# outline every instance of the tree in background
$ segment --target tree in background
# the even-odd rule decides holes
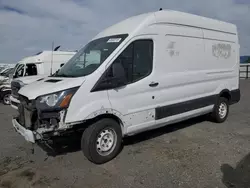
[[[250,57],[248,57],[248,60],[247,58],[246,63],[250,63]]]

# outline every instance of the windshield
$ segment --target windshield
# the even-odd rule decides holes
[[[14,78],[23,77],[24,71],[24,64],[17,64],[14,69],[13,79]]]
[[[109,56],[124,40],[124,39],[129,35],[126,34],[122,35],[118,35],[101,38],[94,40],[89,43],[84,47],[74,56],[55,74],[52,76],[59,77],[79,77],[88,75],[94,72]]]

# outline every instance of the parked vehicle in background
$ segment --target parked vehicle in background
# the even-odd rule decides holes
[[[14,70],[14,68],[8,68],[4,69],[2,72],[1,70],[0,77],[0,84],[3,84],[1,83],[5,81],[8,80],[9,76],[9,75],[13,74]]]
[[[0,63],[0,72],[1,72],[6,69],[8,68],[12,68],[16,65],[14,64],[6,64]]]
[[[7,68],[1,73],[0,74],[0,100],[2,100],[3,104],[8,105],[9,103],[10,92],[8,91],[10,87],[10,82],[11,80],[9,79],[9,75],[13,74],[14,70],[14,68]]]
[[[120,151],[123,137],[164,126],[205,114],[211,114],[215,122],[222,123],[228,118],[229,106],[240,101],[239,78],[239,46],[237,29],[235,25],[211,19],[185,13],[173,11],[158,11],[129,18],[102,31],[74,56],[62,69],[52,76],[28,85],[19,90],[20,102],[19,115],[13,119],[13,126],[28,142],[48,145],[51,141],[64,138],[70,142],[74,133],[82,133],[81,145],[84,155],[91,161],[98,164],[104,163],[114,158]]]
[[[17,91],[23,86],[33,82],[37,80],[48,76],[52,73],[52,74],[56,72],[61,66],[61,65],[65,63],[71,58],[75,55],[76,52],[64,51],[53,51],[53,53],[50,51],[43,51],[33,56],[27,57],[18,62],[15,67],[14,72],[10,79],[11,84],[7,84],[4,92],[2,95],[2,100],[5,96],[7,99],[10,95],[9,102],[6,103],[11,105],[13,108],[17,109],[17,106],[19,103]],[[9,94],[11,94],[11,90],[13,91],[12,95]]]

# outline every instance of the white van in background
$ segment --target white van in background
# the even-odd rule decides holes
[[[123,137],[174,123],[205,114],[211,114],[215,122],[222,123],[227,119],[230,105],[236,103],[240,100],[239,80],[239,46],[237,29],[235,25],[211,19],[185,13],[173,11],[158,11],[129,18],[104,30],[93,39],[53,76],[28,85],[19,90],[21,104],[19,110],[19,116],[13,119],[13,127],[31,143],[47,144],[58,138],[72,139],[74,133],[82,133],[81,143],[83,152],[90,161],[100,164],[109,161],[119,153]]]
[[[10,86],[5,89],[5,92],[3,96],[3,97],[7,99],[6,95],[10,95],[12,89],[12,94],[10,97],[10,103],[13,108],[17,109],[17,106],[19,102],[17,93],[19,89],[23,86],[31,83],[48,76],[52,73],[53,74],[64,64],[71,58],[75,55],[76,52],[64,51],[51,51],[43,51],[33,56],[27,57],[18,62],[16,66],[15,65],[15,70],[13,75],[13,79]]]
[[[0,72],[0,85],[4,82],[9,79],[9,75],[12,74],[13,74],[14,70],[14,67],[9,67],[7,68],[6,68]]]

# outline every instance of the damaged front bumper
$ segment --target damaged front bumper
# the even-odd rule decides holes
[[[18,122],[18,118],[13,118],[12,120],[12,124],[14,128],[18,133],[24,137],[26,141],[33,143],[40,142],[45,142],[49,140],[53,137],[62,135],[69,131],[69,129],[58,130],[57,128],[56,131],[53,127],[49,128],[38,128],[37,130],[33,130],[33,131],[27,128],[26,128]]]
[[[27,141],[32,143],[36,143],[34,142],[38,139],[36,139],[36,134],[34,134],[34,132],[30,130],[27,129],[20,124],[18,123],[17,119],[13,118],[12,121],[13,126],[18,133],[22,135],[25,139]]]
[[[52,140],[53,138],[67,135],[71,135],[75,130],[73,127],[74,125],[78,125],[83,122],[82,121],[73,123],[65,124],[64,125],[62,129],[55,129],[52,125],[50,128],[46,128],[42,127],[35,130],[31,130],[22,125],[18,122],[18,117],[13,117],[12,120],[12,124],[13,126],[16,131],[17,132],[25,138],[25,140],[31,143],[45,143]]]
[[[53,111],[39,111],[35,106],[32,101],[25,100],[22,97],[18,106],[18,115],[13,117],[12,122],[13,126],[17,132],[25,138],[28,142],[35,143],[47,143],[53,141],[53,139],[61,138],[70,135],[74,132],[79,130],[79,126],[74,126],[83,122],[65,123],[66,109],[57,110]]]

